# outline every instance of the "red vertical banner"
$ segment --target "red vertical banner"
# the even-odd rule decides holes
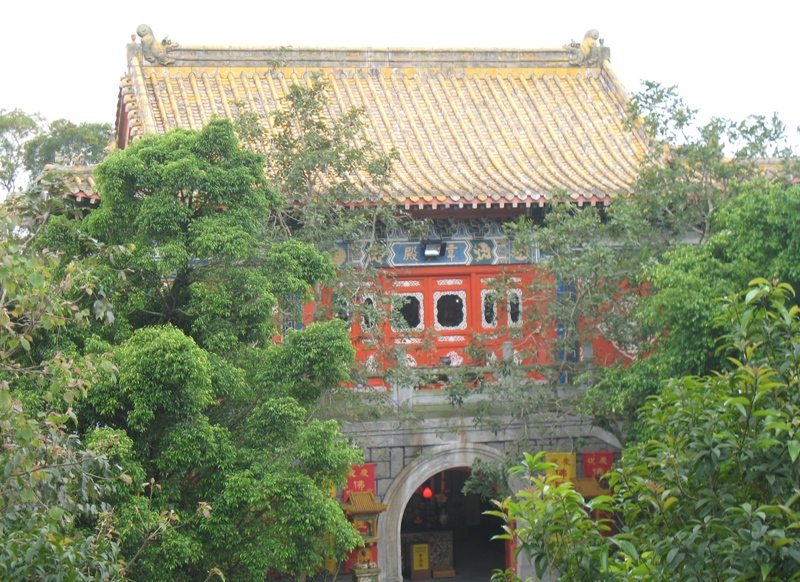
[[[348,500],[350,491],[357,492],[370,491],[376,495],[375,480],[375,466],[372,462],[361,465],[352,465],[352,475],[348,477],[347,484],[344,490],[344,501]]]
[[[583,452],[584,477],[598,479],[611,470],[614,462],[614,456],[612,451],[607,451],[603,452]],[[615,519],[614,513],[596,510],[593,517],[598,521],[609,527],[609,530],[601,532],[606,536],[610,536],[616,534]]]
[[[613,465],[614,459],[613,451],[605,452],[586,452],[582,453],[583,459],[584,477],[589,477],[598,478],[610,471]]]
[[[350,492],[357,492],[370,491],[376,495],[375,472],[375,465],[372,463],[365,463],[364,465],[352,465],[352,474],[347,480],[347,484],[343,493],[344,501],[348,500]],[[347,554],[345,565],[345,573],[349,574],[352,566],[355,562],[357,558],[357,549]],[[372,561],[377,563],[377,547],[373,545],[370,549],[372,554]]]

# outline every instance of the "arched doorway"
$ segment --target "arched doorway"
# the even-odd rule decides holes
[[[428,564],[435,578],[454,578],[453,582],[488,581],[494,570],[506,568],[506,545],[504,541],[491,539],[502,532],[503,519],[485,513],[495,508],[490,502],[484,501],[476,494],[464,494],[463,488],[471,473],[470,467],[458,467],[437,473],[419,486],[406,505],[401,522],[401,549],[402,569],[405,580],[411,577],[412,549],[414,545],[425,544],[428,555]]]
[[[406,507],[421,485],[428,482],[437,475],[457,469],[469,468],[478,457],[488,461],[503,461],[502,453],[489,445],[466,443],[452,443],[437,447],[425,452],[404,468],[392,483],[382,501],[387,504],[387,511],[380,517],[378,525],[379,540],[378,549],[379,561],[382,571],[382,577],[385,582],[403,582],[402,571],[401,534],[403,517]]]

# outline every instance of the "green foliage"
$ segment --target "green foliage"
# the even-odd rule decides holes
[[[43,120],[38,114],[28,115],[18,108],[11,111],[0,109],[0,187],[7,193],[13,192],[16,187],[18,178],[24,167],[25,143],[40,132]]]
[[[380,188],[389,178],[396,153],[382,154],[364,135],[363,111],[354,108],[333,119],[327,116],[329,84],[320,76],[316,76],[306,86],[292,85],[285,99],[285,108],[274,113],[272,122],[275,132],[269,139],[267,172],[289,203],[279,220],[287,228],[296,223],[302,227],[294,230],[293,235],[326,250],[337,240],[359,240],[375,226],[377,220],[396,220],[381,201]],[[369,209],[353,212],[351,206],[369,202]]]
[[[728,364],[714,349],[721,332],[714,325],[714,318],[722,313],[722,306],[716,298],[732,294],[760,272],[770,277],[795,282],[798,275],[793,253],[798,247],[795,210],[800,202],[800,187],[759,180],[739,185],[739,194],[724,205],[711,221],[711,234],[703,244],[678,246],[664,254],[659,262],[652,262],[643,268],[643,277],[651,287],[634,313],[641,344],[640,352],[648,355],[627,367],[603,371],[598,380],[588,391],[586,405],[600,422],[612,425],[620,421],[632,419],[647,397],[658,392],[664,381],[674,376],[703,374],[712,369],[726,369]],[[628,438],[643,438],[640,424],[634,423],[628,426]]]
[[[326,558],[344,559],[344,551],[360,543],[360,537],[351,525],[345,522],[342,526],[342,511],[338,504],[307,477],[241,472],[231,478],[213,517],[206,526],[216,542],[222,546],[217,550],[231,561],[227,569],[235,580],[262,580],[266,571],[296,574],[313,574],[322,567]],[[230,514],[247,514],[249,518],[234,524],[224,518]]]
[[[0,208],[0,364],[0,380],[13,381],[15,395],[38,408],[70,406],[84,395],[96,372],[93,360],[86,358],[74,358],[75,353],[65,353],[49,342],[47,334],[58,335],[67,331],[86,328],[93,319],[108,322],[113,321],[113,313],[102,286],[92,272],[93,265],[104,255],[112,260],[120,249],[110,250],[94,243],[87,246],[88,257],[84,261],[67,260],[61,255],[37,244],[37,236],[49,214],[48,205],[33,196],[33,204],[28,197],[16,196],[6,201]],[[96,360],[102,367],[111,365],[102,357]]]
[[[532,299],[528,308],[529,317],[544,329],[559,330],[555,337],[542,337],[543,345],[532,346],[529,350],[532,354],[547,352],[547,365],[541,367],[541,373],[551,383],[558,383],[565,375],[576,377],[586,369],[576,358],[565,357],[599,336],[626,347],[634,338],[629,311],[641,292],[633,283],[642,261],[642,252],[636,241],[614,235],[614,229],[621,229],[612,210],[610,220],[605,220],[597,209],[590,207],[578,209],[566,202],[557,201],[548,208],[543,224],[537,225],[530,221],[522,221],[507,229],[519,247],[535,246],[546,260],[535,272],[533,283],[527,292]]]
[[[648,135],[648,150],[629,199],[629,209],[652,228],[651,236],[667,243],[675,243],[692,233],[702,241],[708,238],[711,228],[710,219],[728,199],[736,195],[739,185],[760,174],[759,159],[786,156],[789,152],[785,144],[785,127],[775,115],[771,120],[756,115],[739,122],[715,117],[701,126],[696,121],[696,111],[689,108],[678,95],[675,87],[665,87],[655,82],[645,82],[645,90],[631,97],[629,125],[633,128],[643,127]]]
[[[238,148],[231,123],[216,119],[200,132],[176,131],[164,136],[148,136],[115,154],[97,170],[97,178],[103,192],[103,204],[85,220],[87,232],[111,244],[135,243],[129,286],[120,288],[116,300],[125,319],[121,324],[135,329],[144,325],[173,324],[212,351],[223,352],[233,349],[240,342],[268,345],[273,328],[275,268],[265,257],[271,244],[265,238],[264,225],[278,197],[267,185],[263,173],[263,157]]]
[[[494,501],[499,510],[487,512],[506,521],[499,539],[516,539],[518,544],[517,554],[522,553],[533,563],[538,579],[550,569],[558,569],[560,579],[566,582],[585,581],[614,580],[609,567],[609,547],[602,533],[610,530],[609,525],[604,521],[597,522],[591,517],[595,511],[610,511],[611,497],[603,496],[587,501],[575,491],[572,482],[558,483],[558,477],[544,477],[542,473],[548,469],[556,468],[555,464],[543,462],[544,451],[532,456],[526,453],[522,464],[511,468],[509,475],[524,482],[524,486],[518,493],[501,501]],[[494,573],[493,580],[513,580],[517,577],[510,571]]]
[[[479,458],[472,465],[470,474],[465,483],[462,491],[465,495],[471,493],[478,494],[483,502],[492,500],[497,501],[504,499],[510,495],[510,491],[507,478],[510,468],[509,463],[499,463],[487,461]]]
[[[797,507],[800,477],[800,397],[796,389],[800,376],[800,309],[787,306],[794,293],[789,285],[756,278],[748,290],[728,299],[717,323],[726,330],[720,350],[727,355],[732,367],[727,373],[671,380],[658,397],[651,398],[641,413],[650,440],[625,449],[621,465],[608,476],[614,497],[605,501],[617,511],[622,525],[620,533],[604,542],[593,526],[572,529],[583,501],[577,497],[564,515],[570,519],[548,532],[550,520],[537,521],[546,505],[559,503],[559,495],[540,487],[533,498],[524,493],[521,505],[508,499],[509,519],[521,516],[533,530],[520,548],[547,557],[549,567],[568,572],[575,553],[558,553],[563,538],[569,538],[592,562],[570,579],[593,580],[593,570],[599,566],[605,580],[709,580],[715,582],[741,580],[787,581],[800,579],[800,547],[797,534],[800,523]]]
[[[82,123],[77,125],[67,120],[61,119],[48,123],[38,114],[28,114],[19,109],[8,111],[0,109],[0,189],[8,193],[13,192],[26,172],[34,177],[40,174],[46,165],[54,163],[67,164],[74,162],[78,165],[99,163],[105,156],[105,149],[108,145],[112,129],[111,125],[104,123]]]
[[[347,369],[353,364],[355,352],[350,341],[347,326],[341,319],[311,324],[302,330],[288,332],[282,343],[271,348],[265,353],[266,364],[258,375],[259,382],[273,386],[274,394],[292,396],[305,406],[313,405],[328,388],[351,380]]]
[[[274,340],[281,309],[292,308],[335,277],[334,269],[325,253],[335,221],[345,216],[330,198],[319,200],[309,214],[328,208],[325,220],[304,220],[294,202],[286,204],[266,181],[262,156],[240,149],[231,123],[216,119],[200,132],[175,131],[163,136],[146,136],[101,164],[96,173],[103,203],[79,222],[41,212],[27,245],[40,254],[8,259],[9,283],[17,294],[6,310],[14,337],[18,341],[9,357],[19,359],[29,353],[22,338],[36,350],[39,363],[53,362],[59,393],[77,389],[72,414],[90,447],[123,471],[120,480],[103,487],[104,501],[114,506],[108,525],[115,533],[107,540],[118,557],[116,575],[144,581],[207,579],[214,576],[261,582],[269,571],[298,575],[313,575],[328,558],[339,559],[362,540],[329,494],[331,486],[343,486],[351,465],[363,459],[341,434],[337,423],[309,418],[323,393],[349,380],[354,354],[344,321],[322,321]],[[368,155],[359,159],[356,113],[332,124],[331,142],[304,141],[311,150],[296,154],[329,166],[324,181],[343,197],[361,183],[363,167],[382,175],[388,171]],[[58,334],[39,326],[29,339],[23,326],[31,319],[12,312],[25,296],[31,296],[31,314],[51,326]],[[71,283],[58,293],[38,295],[39,273],[45,279],[61,276]],[[44,381],[26,381],[23,395],[39,404],[50,398]],[[374,212],[348,224],[349,232],[373,231],[378,218]],[[49,248],[64,249],[71,261],[56,261]],[[308,225],[306,238],[282,227]],[[104,250],[103,260],[91,261],[95,244]],[[61,348],[69,348],[69,356],[46,360]],[[37,156],[53,144],[40,139]],[[301,104],[313,110],[316,92]]]
[[[617,435],[621,440],[645,438],[642,425],[636,421],[636,411],[671,377],[699,374],[728,365],[713,353],[718,334],[711,323],[721,310],[716,298],[734,293],[754,277],[765,274],[794,282],[797,273],[790,249],[796,249],[793,207],[797,187],[788,187],[789,163],[776,157],[788,155],[781,121],[754,117],[738,122],[716,118],[698,125],[695,113],[680,98],[674,88],[649,82],[631,101],[630,128],[648,134],[648,149],[630,193],[619,195],[600,221],[587,221],[582,212],[560,213],[569,220],[546,219],[542,234],[531,228],[528,237],[554,256],[542,268],[543,274],[571,289],[566,307],[573,307],[579,318],[559,317],[559,334],[555,344],[561,354],[596,335],[604,338],[630,357],[614,366],[591,370],[583,378],[590,386],[581,407],[596,423]],[[605,255],[584,250],[585,238],[609,249]],[[553,252],[547,247],[551,241],[563,243]],[[525,243],[524,231],[514,233]],[[569,247],[570,236],[576,241],[574,248]],[[555,304],[557,312],[564,302]]]
[[[39,174],[47,164],[57,163],[68,164],[77,156],[84,164],[97,164],[106,156],[104,150],[108,146],[112,131],[111,125],[106,123],[88,123],[84,122],[77,125],[65,119],[60,119],[52,122],[38,134],[26,142],[24,150],[24,158],[25,168],[34,176]]]
[[[730,263],[740,264],[741,274],[759,272],[769,279],[777,278],[793,285],[800,284],[800,268],[796,259],[800,250],[800,239],[798,235],[798,225],[800,205],[800,185],[790,186],[761,180],[743,184],[734,203],[726,205],[720,212],[714,224],[714,250]]]
[[[72,406],[80,402],[98,373],[94,362],[89,358],[76,359],[42,349],[45,333],[58,333],[69,325],[85,326],[91,313],[79,303],[97,292],[97,282],[84,265],[63,261],[61,257],[47,250],[37,250],[33,242],[40,214],[23,214],[24,199],[16,198],[0,206],[0,391],[0,437],[3,443],[0,460],[0,577],[4,580],[122,580],[123,571],[118,543],[114,536],[112,511],[105,498],[117,485],[105,449],[91,443],[83,444],[71,429],[77,419]],[[27,412],[16,394],[34,385],[40,390],[38,414]],[[109,433],[105,440],[110,446],[125,446]],[[103,319],[107,313],[104,307],[98,314]],[[19,227],[24,223],[33,233]],[[109,363],[99,360],[100,368]]]
[[[262,156],[240,149],[231,123],[214,119],[204,130],[145,137],[107,159],[96,171],[103,203],[79,223],[78,233],[71,233],[56,221],[40,235],[70,241],[84,232],[109,245],[135,244],[129,260],[97,270],[104,283],[114,290],[115,328],[97,328],[79,343],[85,352],[113,352],[116,369],[105,371],[79,412],[82,423],[123,434],[133,448],[112,450],[131,478],[131,488],[114,490],[115,524],[122,553],[131,562],[125,574],[139,581],[193,580],[222,575],[235,580],[262,580],[268,571],[310,575],[329,557],[339,558],[361,540],[328,493],[333,484],[343,484],[350,467],[362,457],[340,434],[338,424],[308,419],[323,393],[348,380],[354,353],[342,321],[320,322],[293,332],[275,344],[277,307],[309,298],[313,287],[334,277],[331,261],[307,242],[277,237],[269,224],[281,201],[264,177]]]
[[[92,421],[142,434],[146,438],[151,438],[161,433],[166,426],[191,418],[210,406],[212,402],[210,367],[206,353],[192,340],[173,326],[143,328],[136,331],[131,338],[116,348],[115,360],[120,372],[105,382],[98,383],[87,402],[94,412]]]
[[[122,572],[119,548],[112,534],[113,524],[110,507],[101,500],[112,477],[112,472],[106,457],[84,447],[74,435],[70,435],[66,425],[75,417],[70,414],[47,414],[35,419],[29,418],[10,394],[8,384],[0,387],[0,431],[4,445],[0,455],[0,501],[0,537],[4,540],[0,552],[0,578],[12,581],[58,579],[73,581],[106,580],[120,580]]]

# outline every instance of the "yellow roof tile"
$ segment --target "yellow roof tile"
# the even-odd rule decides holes
[[[292,83],[306,84],[314,73],[322,73],[330,84],[328,115],[339,115],[353,107],[364,109],[365,136],[386,153],[396,149],[399,155],[393,178],[383,187],[382,198],[408,205],[428,203],[432,205],[541,204],[555,190],[566,190],[574,201],[595,203],[630,188],[645,141],[642,134],[627,129],[624,122],[627,96],[605,60],[591,69],[570,64],[570,51],[562,49],[388,49],[205,47],[181,47],[170,52],[171,64],[152,66],[142,59],[140,45],[129,45],[129,70],[120,87],[119,132],[128,132],[117,141],[122,144],[145,133],[165,132],[174,127],[197,129],[215,115],[233,117],[240,106],[261,116],[271,129],[271,113],[286,107],[282,101]]]
[[[76,166],[69,165],[47,164],[37,178],[38,182],[43,184],[47,179],[47,186],[51,194],[59,194],[70,197],[81,203],[85,202],[92,205],[97,204],[100,200],[93,174],[96,165],[84,165],[80,161]]]
[[[362,492],[350,491],[348,500],[344,502],[340,502],[341,507],[348,513],[352,515],[358,515],[380,513],[386,511],[388,505],[377,502],[372,491],[360,491]]]

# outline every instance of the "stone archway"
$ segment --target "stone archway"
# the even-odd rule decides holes
[[[460,467],[470,467],[477,458],[494,461],[504,461],[503,453],[488,445],[473,443],[451,443],[432,448],[406,466],[392,482],[382,501],[388,506],[386,512],[378,518],[378,558],[381,569],[381,582],[402,582],[400,540],[402,515],[407,503],[419,485],[436,474],[445,470]]]

